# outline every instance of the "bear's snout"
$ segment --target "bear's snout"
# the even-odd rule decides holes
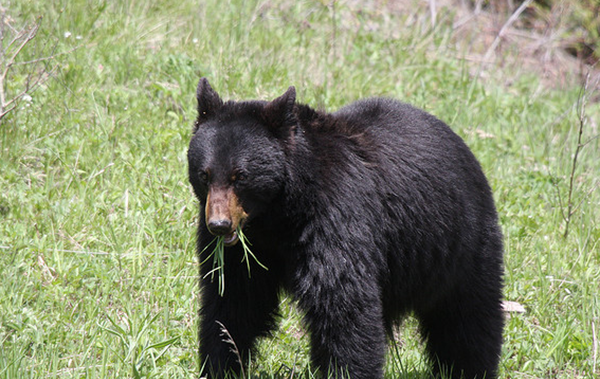
[[[225,246],[231,246],[238,242],[237,229],[242,227],[245,220],[248,216],[241,205],[239,200],[232,188],[225,188],[217,187],[215,188],[210,188],[207,196],[205,212],[206,220],[206,226],[210,233],[217,236],[221,236],[225,237]]]
[[[232,232],[232,224],[231,220],[227,219],[215,219],[208,221],[207,226],[210,232],[214,235],[221,236],[229,234]]]

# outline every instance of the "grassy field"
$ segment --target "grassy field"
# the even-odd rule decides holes
[[[462,59],[470,52],[454,39],[451,12],[440,10],[434,26],[421,1],[410,13],[389,12],[382,6],[361,8],[351,1],[329,6],[324,1],[136,1],[32,0],[4,4],[15,28],[44,17],[37,38],[18,54],[20,63],[53,54],[58,67],[54,76],[0,120],[0,378],[190,378],[197,375],[197,262],[194,252],[197,205],[187,181],[186,151],[195,111],[195,86],[200,76],[207,76],[224,98],[273,98],[295,84],[300,101],[331,110],[365,96],[393,96],[428,110],[450,124],[465,139],[483,165],[493,188],[505,235],[506,255],[506,299],[523,304],[527,313],[511,313],[507,320],[501,370],[501,378],[595,378],[600,376],[600,150],[598,124],[600,117],[597,84],[554,90],[512,61],[500,68]],[[251,376],[292,378],[307,375],[308,355],[307,338],[291,302],[285,298],[281,326],[274,339],[263,340]],[[415,322],[409,319],[390,351],[385,378],[426,378]],[[5,90],[15,95],[26,83],[26,65],[10,70]],[[580,129],[582,146],[577,150]]]

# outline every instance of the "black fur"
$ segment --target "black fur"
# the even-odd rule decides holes
[[[240,364],[229,343],[225,342],[219,322],[228,330],[245,364],[257,337],[267,336],[276,324],[280,291],[285,289],[298,301],[310,333],[313,365],[325,373],[331,370],[347,372],[350,378],[381,378],[387,341],[395,324],[409,311],[418,317],[434,372],[451,369],[455,378],[495,378],[502,344],[503,314],[501,308],[503,267],[501,234],[490,188],[480,166],[463,141],[441,121],[420,110],[394,100],[377,98],[359,101],[328,115],[295,102],[294,87],[273,101],[223,102],[204,78],[200,81],[197,93],[199,114],[189,149],[189,179],[201,204],[198,241],[201,262],[211,252],[203,250],[213,239],[205,224],[206,197],[211,186],[232,188],[247,215],[242,226],[259,261],[269,268],[265,271],[252,260],[249,278],[240,243],[225,249],[225,295],[219,296],[217,281],[207,277],[213,262],[201,265],[201,294],[200,357],[207,377],[220,379],[227,372],[240,372]],[[241,174],[242,180],[232,179],[232,173]]]

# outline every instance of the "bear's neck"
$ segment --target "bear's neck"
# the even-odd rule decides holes
[[[330,160],[332,154],[337,156],[341,150],[346,150],[343,142],[347,138],[339,138],[343,133],[344,126],[342,121],[331,114],[313,109],[306,105],[296,104],[294,111],[298,122],[293,144],[287,152],[287,172],[288,176],[282,202],[287,218],[294,219],[296,223],[301,223],[305,220],[310,220],[312,215],[319,206],[317,195],[326,180],[325,176],[331,168],[331,162],[338,159]],[[298,204],[303,204],[302,208],[293,206]]]

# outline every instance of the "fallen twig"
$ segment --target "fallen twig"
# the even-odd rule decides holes
[[[502,27],[492,43],[486,52],[483,59],[484,62],[488,61],[492,53],[494,53],[496,49],[499,44],[501,39],[505,34],[507,30],[518,18],[521,14],[534,0],[525,0],[509,18],[505,24]]]
[[[11,25],[12,20],[8,17],[6,8],[0,7],[0,120],[10,112],[16,108],[19,101],[25,98],[38,87],[44,84],[54,73],[58,67],[58,64],[53,65],[49,68],[44,64],[49,61],[53,61],[59,56],[71,52],[55,53],[53,48],[49,55],[35,58],[27,61],[18,61],[19,57],[27,47],[37,36],[41,25],[42,17],[38,17],[34,23],[26,26],[19,30]],[[21,88],[14,90],[15,94],[9,95],[7,85],[13,79],[14,73],[14,69],[18,66],[27,66],[31,67],[31,71],[25,74],[24,84]]]

